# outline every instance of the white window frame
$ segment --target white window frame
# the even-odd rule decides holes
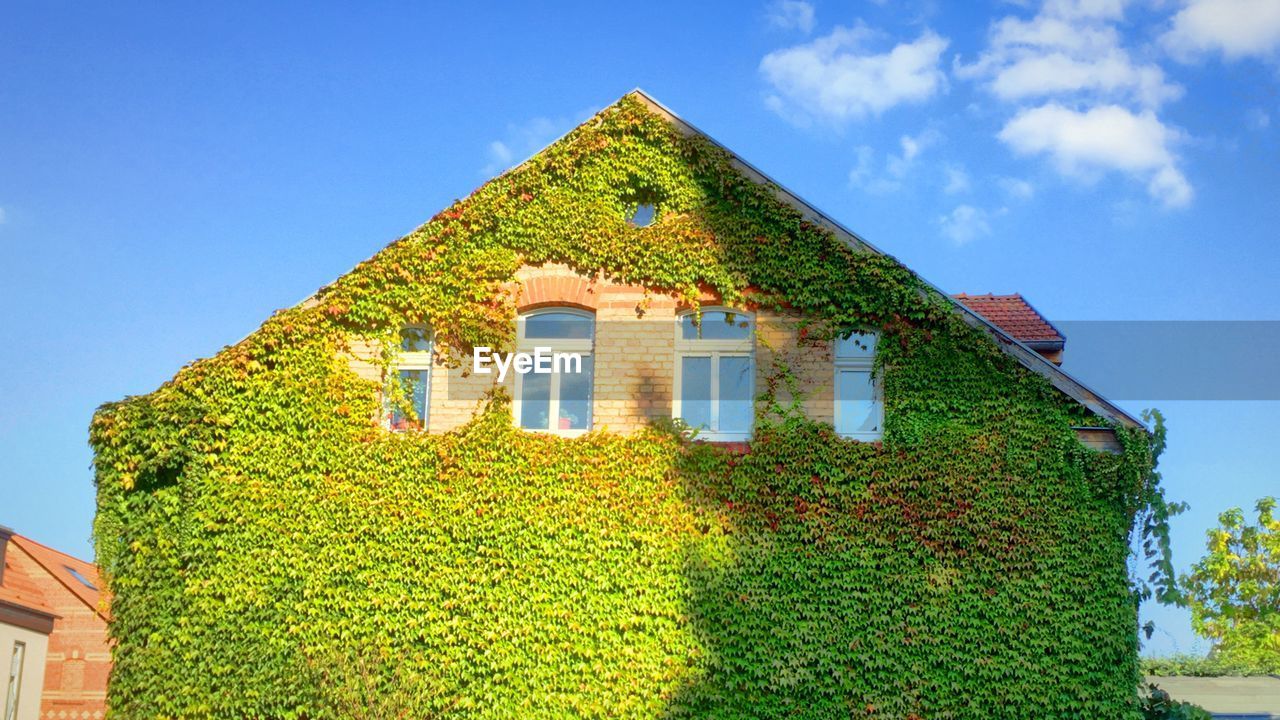
[[[407,351],[397,348],[396,360],[388,369],[390,381],[399,382],[400,371],[427,371],[426,396],[424,404],[424,415],[420,418],[421,424],[420,432],[426,432],[429,427],[431,402],[431,387],[434,376],[433,369],[433,357],[434,337],[429,327],[422,325],[405,326],[405,330],[414,329],[423,331],[427,339],[428,348],[424,351]],[[393,413],[389,402],[384,402],[384,425],[391,430],[401,432],[410,430],[392,428]]]
[[[512,410],[513,424],[524,431],[570,437],[584,435],[593,428],[595,419],[595,384],[594,345],[596,329],[595,325],[596,319],[595,313],[575,307],[552,305],[521,313],[517,317],[516,351],[532,354],[539,348],[549,348],[551,353],[577,353],[585,358],[590,357],[592,361],[592,381],[590,411],[590,420],[586,428],[574,429],[562,429],[554,426],[558,425],[560,406],[560,372],[551,372],[550,377],[548,420],[548,429],[521,427],[523,374],[511,371],[515,375]],[[575,315],[589,320],[592,325],[591,339],[530,338],[526,337],[526,318],[552,313]]]
[[[854,332],[875,336],[876,342],[872,354],[864,357],[840,357],[838,353],[840,337],[832,341],[831,350],[834,368],[833,377],[833,385],[834,425],[840,437],[864,441],[876,441],[882,439],[884,422],[884,404],[881,377],[875,370],[875,362],[879,347],[880,336],[877,332],[870,330],[858,330]],[[840,376],[843,371],[866,372],[871,375],[872,389],[872,399],[876,415],[876,423],[878,430],[869,432],[840,432],[841,423]]]
[[[4,720],[16,720],[22,698],[22,684],[25,667],[26,651],[27,647],[24,641],[15,640],[12,646],[6,675],[5,708]]]
[[[710,427],[698,430],[697,439],[725,442],[747,441],[751,439],[754,427],[754,404],[756,388],[756,365],[755,348],[756,318],[754,313],[721,306],[714,306],[677,314],[675,325],[675,342],[676,354],[674,372],[672,417],[682,418],[683,359],[687,357],[710,357]],[[753,411],[752,427],[745,432],[722,432],[718,430],[720,407],[719,365],[721,357],[747,357],[750,361],[750,374],[748,395]],[[683,338],[683,318],[699,313],[704,314],[715,312],[722,312],[745,318],[749,325],[748,337],[742,340],[688,339]]]

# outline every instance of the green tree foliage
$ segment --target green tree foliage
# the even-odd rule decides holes
[[[1141,705],[1143,720],[1212,720],[1212,716],[1209,712],[1198,706],[1188,702],[1174,700],[1167,692],[1153,684],[1145,686],[1142,696]]]
[[[1201,635],[1215,641],[1214,656],[1223,661],[1260,669],[1265,672],[1280,673],[1280,521],[1275,518],[1276,498],[1270,497],[1259,500],[1256,506],[1258,520],[1256,525],[1248,525],[1240,508],[1231,508],[1219,516],[1220,526],[1207,532],[1207,553],[1183,580],[1187,590],[1194,629]]]
[[[314,301],[277,314],[245,341],[187,367],[154,393],[101,407],[91,424],[98,492],[96,552],[113,596],[110,710],[114,718],[334,718],[379,688],[411,686],[377,711],[385,716],[507,718],[1025,718],[1032,697],[1037,718],[1139,718],[1136,610],[1144,589],[1126,571],[1134,519],[1164,512],[1153,465],[1155,438],[1140,430],[1117,429],[1122,454],[1096,453],[1080,445],[1071,426],[1101,422],[959,319],[948,303],[892,259],[844,243],[742,175],[722,149],[678,131],[628,97],[518,169],[497,178],[318,293]],[[499,392],[480,406],[471,424],[446,434],[388,433],[377,425],[379,387],[354,375],[342,353],[353,336],[393,343],[399,327],[426,322],[455,362],[473,345],[510,346],[515,311],[505,288],[521,265],[556,262],[696,303],[702,288],[716,289],[732,304],[797,310],[810,318],[812,339],[862,325],[880,328],[886,415],[883,443],[857,443],[788,411],[765,391],[755,437],[747,454],[694,442],[671,426],[620,436],[603,428],[571,440],[513,428],[508,399]],[[659,217],[643,229],[625,222],[627,206],[640,194],[659,205]],[[316,673],[328,661],[354,670]]]
[[[1140,660],[1140,673],[1147,676],[1187,676],[1210,677],[1233,676],[1251,676],[1271,674],[1256,665],[1243,664],[1239,660],[1212,655],[1175,654],[1162,657],[1145,657]]]

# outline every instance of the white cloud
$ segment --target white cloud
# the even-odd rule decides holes
[[[968,192],[971,188],[970,180],[966,171],[960,166],[949,165],[944,168],[944,174],[946,183],[943,189],[946,194],[956,194]]]
[[[487,176],[495,175],[511,167],[516,162],[522,161],[544,147],[570,127],[569,121],[554,121],[544,117],[538,117],[521,124],[509,124],[504,139],[490,142],[487,148],[488,161],[481,173]]]
[[[1066,95],[1110,98],[1114,100],[1131,100],[1147,107],[1156,107],[1181,95],[1183,89],[1165,79],[1163,70],[1157,64],[1136,62],[1122,45],[1121,35],[1109,21],[1121,16],[1123,5],[1115,2],[1077,3],[1048,2],[1032,20],[1005,17],[993,25],[988,47],[973,64],[965,65],[957,62],[955,69],[959,77],[985,81],[989,90],[1002,100],[1017,101]]]
[[[1005,125],[997,136],[1018,153],[1028,155],[1049,155],[1061,173],[1087,178],[1091,172],[1114,170],[1147,180],[1149,194],[1168,207],[1186,206],[1193,197],[1192,188],[1178,168],[1170,146],[1182,137],[1180,132],[1163,125],[1149,109],[1137,114],[1117,105],[1104,105],[1082,112],[1051,103],[1040,107],[1022,110]]]
[[[1045,12],[1061,17],[1076,19],[1082,18],[1119,19],[1123,16],[1123,10],[1130,0],[1046,0],[1044,7]]]
[[[951,213],[939,217],[938,222],[943,235],[959,245],[965,244],[979,237],[989,235],[991,231],[988,211],[965,204],[960,204]]]
[[[582,111],[571,117],[554,118],[536,117],[525,122],[508,124],[503,138],[490,142],[486,148],[486,163],[480,172],[487,177],[496,175],[529,158],[575,126],[597,113],[599,109],[591,108]]]
[[[1255,108],[1247,113],[1246,118],[1250,127],[1256,130],[1264,130],[1270,126],[1271,122],[1270,115],[1265,111],[1259,108]]]
[[[871,147],[863,145],[855,148],[856,163],[851,169],[848,176],[850,186],[861,189],[871,194],[885,194],[901,189],[901,182],[899,178],[877,173],[875,166],[875,152]],[[891,161],[886,158],[886,165]]]
[[[1132,0],[1044,0],[1034,18],[1005,17],[992,24],[987,48],[971,64],[954,63],[956,75],[983,83],[994,96],[1017,107],[997,137],[1020,154],[1048,156],[1062,174],[1091,179],[1106,171],[1117,171],[1145,182],[1149,194],[1168,207],[1186,206],[1194,194],[1171,148],[1183,135],[1155,115],[1163,104],[1181,97],[1183,88],[1167,79],[1162,68],[1154,62],[1137,59],[1117,27]],[[1005,189],[1013,197],[1021,197],[1025,190],[1013,184]],[[1032,189],[1027,185],[1024,196],[1029,197]]]
[[[513,159],[513,153],[509,147],[503,141],[492,141],[489,146],[488,151],[490,163],[486,168],[486,173],[489,173],[491,168],[496,171],[509,167]]]
[[[864,187],[871,179],[873,171],[872,166],[874,154],[874,150],[868,146],[863,145],[855,148],[856,159],[856,163],[849,173],[849,180],[850,184],[856,187]]]
[[[794,121],[806,121],[812,118],[836,122],[855,120],[880,113],[899,104],[924,102],[945,88],[945,76],[939,67],[941,55],[949,41],[928,30],[914,41],[901,43],[884,53],[872,53],[867,46],[875,33],[861,24],[853,28],[838,27],[829,34],[804,44],[772,52],[762,59],[759,70],[774,90],[765,102],[774,110]]]
[[[902,135],[899,140],[900,152],[896,154],[886,153],[884,163],[884,172],[878,175],[875,170],[875,151],[869,146],[860,146],[855,150],[857,161],[849,174],[850,185],[877,194],[892,192],[901,189],[903,180],[910,172],[922,152],[940,141],[942,136],[935,130],[927,129],[914,136]]]
[[[897,155],[888,155],[886,162],[886,172],[893,177],[900,180],[906,176],[920,153],[940,140],[941,136],[938,132],[932,129],[928,129],[915,136],[903,135],[899,141],[901,153]]]
[[[1003,191],[1013,199],[1022,200],[1029,200],[1035,195],[1035,187],[1029,182],[1018,178],[1002,177],[997,181]]]
[[[795,29],[807,34],[813,31],[815,23],[815,13],[814,8],[810,3],[803,0],[776,0],[768,11],[768,20],[771,25],[786,30]]]
[[[1275,0],[1188,0],[1183,8],[1174,16],[1171,27],[1161,38],[1162,44],[1179,59],[1190,60],[1204,53],[1220,52],[1227,59],[1236,59],[1249,56],[1260,57],[1274,56],[1280,48],[1280,3]]]

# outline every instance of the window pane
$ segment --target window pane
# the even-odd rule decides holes
[[[635,206],[629,210],[627,220],[632,226],[639,227],[646,227],[652,223],[656,215],[656,207],[651,203],[642,203]]]
[[[751,430],[753,412],[751,399],[752,375],[752,361],[750,357],[732,356],[722,356],[719,361],[719,432],[747,433]]]
[[[691,427],[706,428],[710,426],[711,372],[711,357],[681,357],[681,418]]]
[[[695,315],[691,313],[681,317],[681,328],[682,338],[686,340],[749,340],[751,335],[751,317],[745,314],[720,311],[707,311],[702,314],[701,326],[695,325]]]
[[[836,341],[836,357],[844,359],[859,359],[864,358],[869,359],[874,358],[876,345],[878,338],[877,334],[873,332],[854,332]]]
[[[407,352],[426,352],[430,350],[430,337],[428,331],[422,328],[409,327],[401,330],[401,350]]]
[[[581,358],[581,372],[562,372],[559,377],[560,387],[560,396],[558,430],[585,430],[591,428],[591,410],[593,367],[593,356],[583,354]]]
[[[524,321],[524,337],[530,339],[589,339],[593,337],[594,318],[573,313],[561,312],[546,312],[525,316]]]
[[[552,375],[548,373],[542,374],[530,372],[521,376],[521,406],[520,427],[528,429],[536,429],[545,430],[549,429],[550,399],[550,388]]]
[[[412,408],[414,417],[410,417],[408,413],[402,412],[398,404],[393,405],[391,415],[391,429],[425,428],[428,410],[427,400],[429,392],[429,370],[421,369],[419,370],[400,370],[399,377],[404,399],[407,405]]]
[[[837,385],[836,429],[838,433],[846,435],[861,433],[878,433],[880,429],[879,425],[880,408],[875,396],[871,371],[847,371],[839,371]]]
[[[25,656],[25,643],[15,641],[13,646],[6,686],[5,715],[5,720],[14,720],[17,715],[17,702],[20,695]]]

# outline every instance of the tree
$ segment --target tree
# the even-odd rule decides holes
[[[1190,575],[1183,578],[1196,633],[1215,641],[1214,656],[1270,672],[1280,672],[1280,521],[1275,518],[1276,498],[1267,496],[1257,502],[1258,521],[1257,526],[1247,525],[1239,507],[1228,510],[1219,516],[1220,527],[1208,531],[1207,555],[1194,566]]]

